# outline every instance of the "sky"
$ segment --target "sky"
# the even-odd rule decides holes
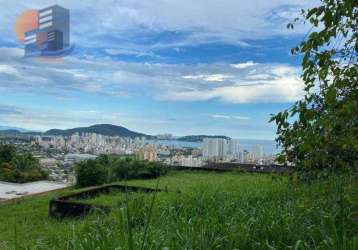
[[[296,26],[294,30],[287,30],[285,25],[299,15],[301,8],[306,9],[318,4],[316,0],[195,0],[100,0],[84,0],[80,1],[66,0],[51,1],[47,0],[0,0],[1,5],[0,12],[0,126],[12,126],[41,131],[56,128],[62,129],[104,123],[120,125],[132,130],[149,134],[171,133],[177,136],[195,134],[226,135],[234,138],[275,139],[276,126],[268,122],[271,115],[291,106],[293,102],[301,98],[303,93],[299,56],[290,56],[290,49],[298,44],[311,28],[304,25]],[[41,9],[57,3],[71,11],[71,42],[74,46],[73,53],[56,63],[24,57],[24,48],[16,39],[14,28],[17,16],[29,9]]]

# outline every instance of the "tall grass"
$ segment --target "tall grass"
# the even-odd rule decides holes
[[[115,193],[94,198],[91,202],[101,204],[103,201],[113,209],[109,215],[94,213],[83,220],[70,220],[58,221],[47,218],[47,197],[36,198],[17,204],[0,206],[0,221],[7,223],[14,214],[11,210],[17,210],[22,215],[18,216],[17,233],[19,248],[40,249],[256,249],[358,249],[358,228],[355,216],[358,202],[357,180],[353,178],[340,178],[308,184],[291,184],[285,177],[273,178],[269,175],[261,175],[238,173],[176,172],[160,179],[159,185],[156,180],[129,181],[130,184],[164,188],[168,186],[168,193],[162,192],[156,194],[130,193],[125,194]],[[8,230],[0,223],[0,240],[7,249],[14,249],[13,230]],[[41,212],[29,208],[38,207]]]

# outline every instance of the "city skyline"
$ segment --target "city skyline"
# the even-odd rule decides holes
[[[203,1],[158,2],[154,3],[106,1],[100,4],[94,1],[78,2],[62,0],[51,3],[40,0],[29,3],[25,1],[6,2],[0,12],[0,21],[4,24],[0,29],[0,54],[0,89],[2,96],[0,103],[0,125],[21,127],[32,130],[64,129],[102,123],[116,124],[149,134],[171,133],[177,135],[206,134],[223,134],[234,138],[275,139],[275,125],[267,123],[271,115],[288,107],[301,96],[302,84],[300,80],[300,58],[291,56],[288,51],[300,42],[308,30],[298,25],[293,31],[286,30],[285,25],[299,14],[300,9],[314,5],[316,1],[260,1],[248,3],[228,0],[218,3]],[[23,58],[23,49],[17,42],[13,28],[16,16],[26,9],[42,9],[53,4],[59,4],[71,11],[71,39],[77,47],[62,63],[50,64]],[[222,6],[223,12],[215,11]]]
[[[152,140],[165,141],[173,141],[180,140],[186,142],[190,142],[194,139],[187,139],[193,137],[198,138],[194,140],[202,142],[205,138],[226,138],[233,141],[238,140],[242,140],[263,141],[276,143],[274,139],[263,139],[247,138],[243,138],[231,137],[230,135],[220,134],[202,134],[192,135],[182,134],[184,135],[167,133],[152,134],[140,133],[143,131],[133,131],[129,128],[126,128],[119,125],[109,124],[95,124],[85,127],[72,128],[64,129],[58,129],[54,128],[47,130],[33,130],[22,127],[4,126],[0,125],[0,131],[5,135],[17,135],[13,132],[19,133],[20,136],[32,135],[53,136],[57,136],[50,131],[55,131],[59,130],[63,132],[68,131],[80,129],[86,129],[94,127],[103,126],[107,127],[108,126],[112,127],[122,128],[129,131],[133,133],[143,134],[144,137],[153,137]],[[107,136],[107,135],[100,132],[72,132],[67,135],[60,135],[67,137],[73,134],[81,134],[92,133],[100,135]],[[110,135],[112,136],[134,138],[132,135]],[[199,138],[202,137],[202,139]],[[183,139],[186,138],[186,140]]]

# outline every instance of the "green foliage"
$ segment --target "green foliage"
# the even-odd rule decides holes
[[[16,180],[17,173],[15,169],[10,163],[4,162],[0,164],[0,180],[5,180],[11,182],[15,182]]]
[[[10,145],[4,145],[0,147],[0,180],[4,181],[15,182],[19,182],[21,183],[46,179],[48,176],[48,174],[42,170],[40,166],[39,161],[30,154],[16,154],[16,148]]]
[[[333,178],[326,181],[315,181],[311,183],[299,183],[295,185],[289,182],[286,177],[272,179],[271,175],[263,175],[231,172],[225,173],[175,171],[158,179],[127,181],[128,185],[156,187],[163,189],[167,187],[168,191],[148,194],[132,192],[128,193],[115,192],[96,197],[88,202],[95,204],[111,206],[111,213],[103,215],[99,212],[80,220],[55,220],[48,217],[48,203],[50,199],[64,193],[50,193],[42,196],[26,198],[20,202],[0,204],[0,249],[24,249],[129,249],[129,245],[135,249],[207,249],[243,249],[248,250],[285,249],[356,250],[358,246],[357,210],[358,206],[358,181],[350,176]]]
[[[77,181],[77,185],[81,187],[93,186],[98,185],[104,184],[106,181],[106,167],[99,162],[100,161],[92,160],[93,159],[85,161],[78,163],[77,163],[76,167]]]
[[[16,154],[16,148],[14,146],[10,145],[1,145],[0,148],[0,164],[4,162],[9,162],[13,159]]]
[[[146,161],[138,160],[132,157],[111,157],[104,155],[100,155],[97,159],[93,160],[88,160],[77,164],[76,166],[77,184],[82,187],[98,185],[111,182],[130,179],[137,179],[156,178],[167,173],[168,168],[160,163],[156,162],[150,162]]]
[[[302,78],[305,85],[305,95],[303,99],[298,101],[289,109],[281,112],[272,117],[270,121],[275,121],[277,125],[277,141],[283,150],[278,159],[282,163],[294,165],[300,179],[312,179],[347,170],[356,171],[358,167],[358,28],[358,2],[354,0],[322,0],[323,4],[318,7],[302,12],[303,20],[313,25],[313,30],[301,44],[292,50],[293,53],[302,55]],[[288,28],[293,28],[293,24],[289,24]]]
[[[167,173],[168,167],[164,166],[157,162],[152,162],[139,160],[131,158],[125,158],[123,159],[119,158],[113,162],[113,178],[116,180],[131,179],[142,178],[156,178]]]

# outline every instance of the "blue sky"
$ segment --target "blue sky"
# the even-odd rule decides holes
[[[298,26],[292,31],[286,30],[286,24],[299,14],[300,8],[310,8],[317,1],[265,0],[242,1],[238,0],[179,0],[153,0],[149,1],[121,0],[45,1],[1,0],[0,17],[0,125],[13,126],[37,130],[46,130],[52,128],[69,128],[100,123],[108,123],[125,126],[130,129],[150,134],[169,133],[177,135],[200,134],[221,134],[237,138],[270,139],[275,138],[275,126],[268,123],[270,115],[288,107],[302,96],[302,83],[300,79],[300,58],[289,55],[289,50],[303,39],[309,27]],[[17,15],[28,9],[40,9],[53,4],[58,4],[71,10],[71,41],[75,46],[74,53],[65,58],[63,63],[46,63],[23,58],[23,47],[17,41],[13,30]]]

